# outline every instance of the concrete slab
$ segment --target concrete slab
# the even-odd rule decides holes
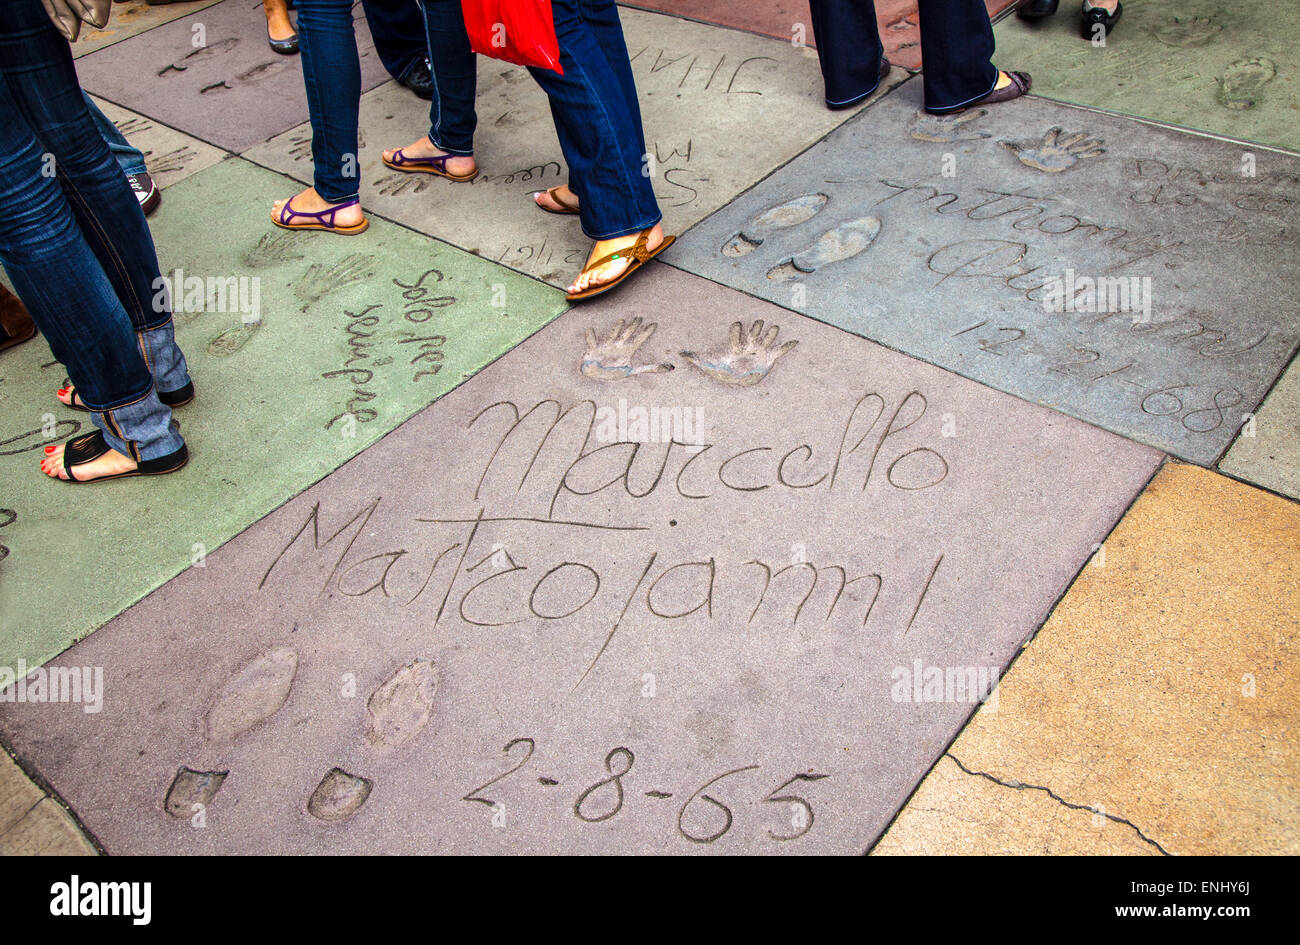
[[[88,91],[229,151],[239,152],[307,120],[308,112],[299,57],[278,55],[267,45],[265,21],[259,5],[230,0],[157,27],[79,60],[77,66],[81,83]],[[378,58],[358,3],[355,8],[357,45],[360,50],[363,92],[389,79]]]
[[[622,17],[640,95],[648,146],[655,156],[655,187],[669,232],[680,232],[708,215],[840,124],[848,115],[824,108],[815,52],[764,38],[634,10],[623,10]],[[567,285],[586,259],[591,247],[574,217],[548,214],[533,206],[530,194],[568,180],[546,97],[523,69],[480,57],[476,151],[482,173],[471,185],[389,170],[381,162],[381,151],[413,142],[429,129],[428,106],[392,82],[362,99],[362,203],[390,218],[557,285]],[[310,127],[303,125],[248,153],[246,157],[307,182],[311,180]]]
[[[741,5],[729,0],[634,0],[624,5],[680,16],[699,21],[767,35],[790,42],[799,42],[814,47],[807,0],[759,0]],[[891,63],[914,71],[921,68],[919,19],[915,0],[875,0],[875,8],[886,55]],[[1017,0],[985,0],[991,16],[995,16],[1014,4]]]
[[[92,96],[102,111],[118,128],[131,144],[143,152],[151,176],[160,187],[164,188],[198,171],[215,164],[227,156],[227,152],[129,110]]]
[[[1300,150],[1300,126],[1295,118],[1300,105],[1300,6],[1294,4],[1220,3],[1215,0],[1153,0],[1126,5],[1123,19],[1101,49],[1080,37],[1077,14],[1069,10],[1037,23],[1025,23],[1012,15],[995,28],[999,61],[1007,67],[1031,71],[1036,94],[1230,136],[1242,140]]]
[[[85,29],[72,47],[74,58],[78,58],[163,24],[211,6],[221,0],[186,0],[160,5],[150,5],[143,0],[115,0],[109,22],[104,30]]]
[[[8,754],[0,750],[0,835],[4,834],[20,821],[46,794],[28,778],[26,774]]]
[[[663,256],[670,263],[817,317],[1007,391],[1045,404],[1202,464],[1213,464],[1291,357],[1300,338],[1300,289],[1294,263],[1300,232],[1300,159],[1263,153],[1244,178],[1241,149],[1231,144],[1030,98],[944,120],[921,115],[920,81],[913,79],[687,234]],[[815,216],[791,226],[789,200],[826,200]]]
[[[1071,852],[1088,847],[1119,853],[1138,840],[1151,851],[1190,855],[1295,854],[1300,848],[1300,756],[1294,736],[1300,721],[1300,663],[1295,656],[1300,623],[1300,506],[1200,468],[1171,463],[1162,470],[1115,530],[999,686],[996,713],[981,709],[948,752],[966,771],[944,765],[926,779],[878,847],[882,852],[972,853],[1019,852],[1044,833],[1042,794],[1058,809],[1069,803],[1095,809],[1056,815],[1049,852]]]
[[[1134,831],[1118,829],[1116,823],[1090,810],[1067,806],[1040,785],[1002,784],[979,773],[965,772],[949,754],[943,755],[896,821],[871,851],[872,856],[930,856],[934,855],[1007,856],[1067,855],[1072,856],[1140,856],[1161,854]]]
[[[1300,362],[1294,362],[1278,381],[1253,418],[1254,423],[1248,422],[1219,466],[1225,472],[1300,500]]]
[[[37,464],[42,445],[88,428],[88,416],[59,406],[53,394],[66,375],[40,340],[13,349],[0,358],[0,388],[6,407],[0,423],[0,473],[8,485],[0,518],[0,668],[47,660],[334,468],[550,320],[564,308],[563,297],[549,288],[380,219],[355,239],[279,231],[269,223],[271,201],[294,191],[294,183],[234,157],[173,184],[151,222],[164,271],[175,283],[178,268],[189,298],[176,291],[178,337],[199,391],[196,402],[177,411],[193,460],[180,474],[79,488],[45,480]],[[238,280],[207,305],[195,279]],[[235,297],[260,304],[261,322]]]
[[[575,310],[61,657],[56,665],[104,667],[103,712],[0,702],[0,730],[68,800],[111,852],[861,852],[872,841],[1145,482],[1161,458],[1155,451],[660,264],[615,298]],[[195,797],[209,791],[202,824],[166,813],[167,797]]]
[[[53,798],[45,797],[25,815],[23,819],[8,831],[0,834],[0,856],[97,856],[97,851],[81,832],[67,812]]]

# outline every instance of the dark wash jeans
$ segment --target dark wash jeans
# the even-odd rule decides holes
[[[313,134],[314,186],[318,194],[329,203],[342,203],[359,196],[358,118],[361,81],[359,56],[356,44],[351,0],[297,0],[297,28],[300,39],[300,56]]]
[[[160,275],[153,241],[138,202],[90,114],[77,81],[68,42],[54,29],[39,0],[4,0],[0,20],[0,240],[0,261],[29,312],[112,448],[138,460],[162,457],[183,445],[168,408],[159,401],[155,390],[173,391],[190,382],[184,358],[175,343],[170,305],[155,305]]]
[[[362,0],[365,17],[377,53],[385,68],[394,79],[401,81],[416,64],[424,61],[428,55],[424,34],[424,23],[416,0]]]
[[[961,107],[991,92],[999,76],[991,61],[995,44],[989,15],[983,0],[919,0],[924,92],[926,110],[937,113]],[[813,27],[825,84],[825,94],[828,104],[843,106],[865,98],[876,89],[881,48],[873,0],[810,0]]]
[[[650,177],[636,88],[615,0],[552,0],[552,10],[564,76],[549,70],[529,67],[531,74],[548,95],[558,137],[570,174],[569,185],[579,199],[581,228],[589,238],[599,240],[634,234],[657,223],[661,218]]]

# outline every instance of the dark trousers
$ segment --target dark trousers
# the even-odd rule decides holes
[[[569,171],[569,185],[579,198],[581,227],[588,237],[598,240],[634,234],[650,227],[662,219],[651,183],[636,87],[615,0],[552,0],[552,11],[564,76],[546,69],[529,67],[534,78],[548,95],[558,137]]]
[[[385,68],[394,79],[401,81],[413,66],[427,57],[424,18],[415,0],[362,0],[363,9],[377,52]]]
[[[998,71],[991,63],[995,43],[989,15],[982,0],[919,0],[919,8],[925,105],[928,111],[941,112],[959,108],[989,93],[997,83]],[[827,104],[842,107],[865,98],[874,92],[879,80],[879,60],[882,52],[873,0],[810,0],[813,28],[825,84]]]

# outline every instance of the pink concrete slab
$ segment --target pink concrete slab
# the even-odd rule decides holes
[[[771,36],[814,46],[807,0],[753,0],[744,4],[731,0],[633,0],[622,5],[675,15],[694,20]],[[913,71],[921,68],[919,21],[916,0],[876,0],[875,8],[886,55],[891,63]],[[1014,5],[1017,0],[984,0],[992,18]]]
[[[0,732],[69,802],[110,852],[228,853],[527,852],[862,852],[966,720],[979,696],[1040,622],[1161,461],[1158,452],[658,263],[616,297],[574,310],[52,663],[103,668],[103,712],[87,714],[79,704],[0,703]],[[655,332],[615,320],[658,318]],[[745,325],[728,350],[731,321]]]
[[[226,0],[123,41],[78,60],[78,72],[82,85],[90,92],[227,150],[240,152],[308,119],[300,57],[280,55],[269,49],[262,5],[244,0]],[[355,5],[356,38],[361,58],[363,92],[389,79],[374,49],[359,3]]]

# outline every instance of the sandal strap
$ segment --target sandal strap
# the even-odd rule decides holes
[[[634,262],[643,263],[650,258],[650,252],[647,247],[649,229],[640,233],[637,240],[631,247],[613,252],[585,266],[583,270],[584,274],[613,261],[624,258],[629,258]]]
[[[336,227],[335,216],[340,210],[359,205],[360,201],[358,196],[336,206],[319,212],[299,211],[292,207],[292,198],[285,203],[279,214],[279,222],[284,225],[289,226],[293,225],[292,220],[298,217],[303,217],[315,219],[321,225],[332,229]]]
[[[558,194],[560,187],[556,186],[545,191],[546,195],[556,204],[565,210],[574,213],[580,212],[580,207],[566,202]]]

